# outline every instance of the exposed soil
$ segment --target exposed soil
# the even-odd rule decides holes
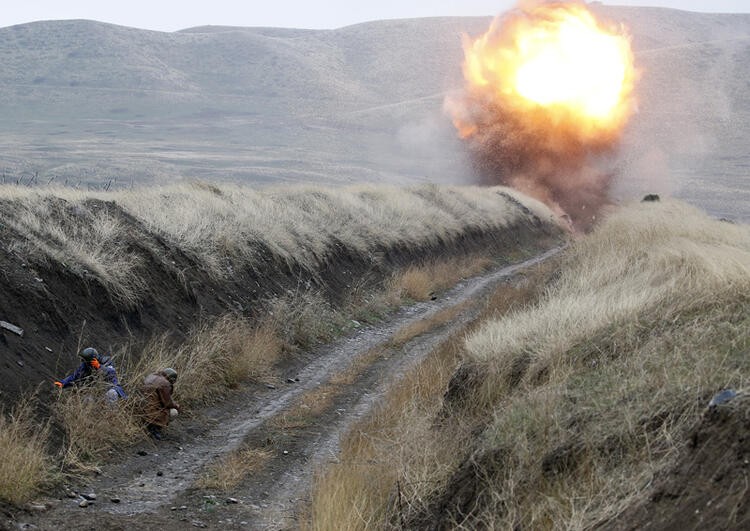
[[[386,322],[377,326],[364,327],[351,336],[305,354],[286,367],[288,381],[274,389],[258,384],[247,387],[220,404],[173,423],[165,439],[156,443],[146,442],[117,457],[87,484],[69,485],[80,493],[95,492],[98,499],[87,508],[79,508],[77,500],[66,497],[62,488],[58,498],[44,500],[52,508],[42,513],[16,512],[7,525],[31,524],[43,529],[183,529],[190,526],[223,529],[285,529],[298,527],[298,512],[308,496],[311,478],[316,466],[337,454],[339,437],[351,424],[369,410],[384,391],[410,365],[421,359],[443,340],[474,317],[479,310],[482,295],[520,271],[553,255],[556,249],[519,264],[502,268],[485,275],[464,281],[438,299],[405,308]],[[214,461],[240,447],[261,448],[270,453],[270,458],[229,492],[214,493],[195,488],[195,483]],[[359,367],[350,383],[333,387],[332,398],[319,412],[297,419],[285,417],[303,394],[330,384],[332,378],[358,363]],[[392,338],[401,329],[451,307],[456,307],[456,316],[446,324],[437,326],[398,347],[393,347]]]
[[[750,529],[750,420],[750,401],[747,396],[741,395],[730,402],[708,409],[701,420],[697,424],[689,438],[690,443],[682,452],[673,468],[655,479],[647,500],[627,510],[615,520],[602,525],[602,529],[623,530],[731,530]]]

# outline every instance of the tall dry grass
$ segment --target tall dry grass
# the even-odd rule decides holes
[[[390,388],[383,403],[376,410],[354,426],[343,439],[338,460],[325,466],[316,474],[308,520],[303,527],[314,529],[371,529],[420,527],[418,523],[407,521],[410,515],[426,511],[432,501],[445,487],[453,471],[471,446],[473,428],[477,425],[476,419],[466,417],[446,424],[440,419],[444,409],[442,398],[457,365],[465,357],[464,344],[466,329],[456,333]],[[531,273],[527,282],[501,285],[485,302],[478,321],[491,316],[498,316],[527,304],[539,295],[541,282],[547,276],[548,270],[545,265]],[[391,344],[396,347],[423,331],[423,326],[418,323],[401,331]],[[450,319],[452,312],[448,310],[437,315],[424,326],[440,326],[442,319]],[[371,355],[382,356],[382,351],[376,350]],[[474,322],[466,330],[474,328]]]
[[[155,338],[140,353],[136,362],[123,366],[124,382],[128,387],[137,390],[147,375],[167,367],[173,368],[179,373],[174,393],[177,399],[187,405],[196,405],[212,401],[226,394],[228,390],[234,388],[242,381],[272,377],[273,366],[281,354],[283,344],[276,330],[270,322],[255,324],[242,317],[226,315],[220,318],[203,322],[197,326],[187,340],[178,343],[166,335]]]
[[[605,521],[637,498],[647,495],[650,477],[669,465],[685,443],[685,432],[696,422],[712,394],[725,387],[744,388],[747,384],[750,344],[750,228],[711,219],[696,209],[677,202],[637,205],[612,213],[594,233],[575,243],[566,255],[561,274],[538,305],[487,324],[466,340],[469,355],[488,375],[475,393],[473,407],[492,418],[477,444],[477,455],[490,455],[494,449],[508,450],[508,462],[501,472],[488,473],[486,503],[469,516],[456,514],[455,525],[503,527],[516,525],[539,529],[584,529]]]
[[[126,446],[144,437],[135,400],[111,403],[106,400],[105,395],[107,387],[103,385],[95,385],[90,387],[67,389],[58,398],[52,408],[54,419],[64,429],[64,443],[59,452],[58,464],[65,474],[77,475],[97,470],[99,465],[108,458],[113,448]]]
[[[27,501],[37,494],[43,486],[53,478],[52,462],[46,450],[48,423],[39,424],[34,418],[30,402],[21,402],[8,414],[0,413],[0,483],[0,500],[12,504],[20,504]]]
[[[345,441],[340,462],[325,469],[316,480],[311,515],[313,528],[379,529],[383,526],[514,529],[587,529],[604,524],[634,502],[647,496],[653,475],[669,467],[687,441],[688,430],[699,419],[711,396],[722,388],[747,389],[750,362],[750,228],[710,219],[704,213],[678,202],[633,205],[612,212],[594,232],[573,244],[562,259],[559,271],[537,285],[543,289],[538,302],[530,307],[513,295],[500,297],[508,304],[467,337],[462,355],[472,377],[454,382],[462,396],[437,413],[442,401],[439,391],[431,395],[432,404],[415,408],[410,398],[389,402],[370,424],[359,426]],[[407,378],[404,382],[411,398],[419,392],[419,384]],[[448,378],[429,378],[425,381],[446,383]]]
[[[460,341],[454,338],[453,343],[446,344],[426,362],[411,370],[390,390],[384,403],[373,413],[353,427],[342,441],[339,459],[319,471],[315,476],[308,527],[312,529],[381,529],[398,511],[399,506],[405,510],[419,507],[428,497],[423,493],[441,489],[447,476],[446,472],[454,459],[461,455],[460,448],[465,442],[460,433],[455,432],[456,437],[434,438],[433,420],[439,408],[440,400],[446,382],[455,367]]]
[[[199,259],[199,264],[216,278],[228,278],[237,267],[260,268],[270,253],[313,277],[341,248],[374,254],[386,247],[414,248],[447,242],[469,231],[495,230],[535,215],[551,221],[551,213],[541,204],[504,188],[359,186],[342,189],[313,187],[255,190],[238,186],[195,184],[114,192],[83,192],[61,188],[25,188],[0,185],[0,223],[9,235],[6,248],[33,266],[58,267],[89,282],[97,280],[122,307],[138,307],[148,289],[137,239],[147,228],[166,240],[169,245]],[[202,322],[185,342],[176,342],[166,336],[153,339],[141,353],[120,352],[117,360],[118,372],[129,393],[136,398],[143,376],[169,365],[180,373],[175,394],[183,404],[198,404],[215,400],[247,378],[270,378],[275,361],[285,351],[326,341],[355,325],[351,320],[381,315],[404,298],[423,298],[405,282],[395,281],[388,291],[354,293],[348,306],[334,309],[321,295],[309,290],[280,296],[268,301],[269,318],[255,324],[234,316]],[[139,437],[137,399],[111,408],[79,392],[66,392],[52,409],[66,434],[61,463],[66,471],[86,470],[97,465],[111,449]],[[402,277],[418,277],[429,294],[484,266],[477,261],[432,268],[428,274],[412,270]],[[518,207],[519,199],[528,210]]]
[[[56,263],[72,273],[85,279],[97,278],[113,296],[126,306],[135,306],[145,286],[144,278],[137,272],[142,258],[125,249],[127,227],[99,206],[88,203],[85,195],[55,190],[45,194],[34,190],[15,190],[11,187],[0,187],[0,222],[12,229],[18,237],[7,242],[8,249],[33,263]],[[60,196],[67,199],[63,202],[57,201]]]
[[[535,200],[523,197],[503,187],[492,188],[435,186],[406,187],[361,185],[344,188],[302,186],[257,190],[241,186],[195,183],[113,192],[84,192],[63,188],[28,188],[0,185],[0,222],[16,231],[17,239],[8,243],[11,248],[32,260],[59,262],[75,275],[97,278],[119,301],[134,306],[144,295],[144,278],[139,257],[128,241],[128,229],[117,209],[121,209],[143,227],[165,238],[177,248],[198,258],[204,269],[217,278],[226,278],[239,266],[251,269],[260,265],[266,251],[291,265],[313,273],[341,248],[367,253],[391,246],[417,246],[434,244],[456,238],[468,230],[494,230],[535,215],[554,224],[551,212]],[[105,208],[100,201],[115,202]],[[527,208],[526,212],[517,206],[519,202]]]

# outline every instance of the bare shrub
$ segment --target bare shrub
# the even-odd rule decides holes
[[[33,417],[32,409],[29,402],[20,402],[9,415],[0,413],[0,484],[0,500],[13,504],[19,505],[28,501],[39,492],[42,487],[51,480],[51,459],[46,450],[48,424],[39,425]]]

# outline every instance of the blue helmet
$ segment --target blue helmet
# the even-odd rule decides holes
[[[79,356],[84,362],[89,363],[95,359],[98,360],[99,358],[99,354],[97,350],[91,347],[87,347],[80,352]]]

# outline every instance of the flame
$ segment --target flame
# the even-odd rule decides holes
[[[539,5],[525,10],[515,11],[506,17],[495,19],[488,32],[473,41],[464,38],[465,61],[463,71],[470,90],[494,101],[506,108],[511,108],[554,126],[575,129],[583,140],[620,131],[632,113],[635,71],[630,39],[623,28],[606,27],[581,3],[556,3]],[[474,135],[477,126],[454,116],[454,121],[462,138]]]

